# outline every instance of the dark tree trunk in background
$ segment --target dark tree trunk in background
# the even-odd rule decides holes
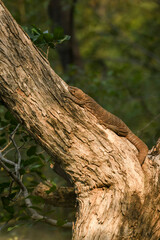
[[[75,36],[74,19],[75,14],[76,0],[71,0],[73,1],[69,4],[62,0],[50,0],[50,2],[48,8],[49,15],[52,20],[52,24],[53,28],[57,26],[63,28],[65,33],[66,34],[71,36],[70,40],[59,47],[58,50],[63,69],[65,72],[67,69],[68,64],[72,64],[80,66],[82,65],[77,42]]]

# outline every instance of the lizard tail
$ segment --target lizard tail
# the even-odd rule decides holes
[[[130,130],[128,134],[126,137],[131,143],[133,143],[138,150],[139,151],[138,158],[141,165],[142,165],[148,152],[148,148],[146,144],[133,133]]]

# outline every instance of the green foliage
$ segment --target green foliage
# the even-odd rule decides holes
[[[29,27],[24,26],[23,28],[29,36],[35,45],[41,48],[47,47],[47,48],[49,47],[54,49],[57,45],[58,44],[60,44],[70,39],[70,36],[64,34],[64,30],[60,27],[54,28],[54,29],[53,33],[49,33],[49,31],[47,30],[43,31],[39,28],[35,26]]]
[[[57,222],[57,226],[60,227],[64,225],[66,222],[67,224],[67,220],[58,219]]]
[[[8,197],[3,197],[2,195],[1,199],[3,207],[6,211],[12,215],[14,212],[14,208],[11,204],[10,206],[11,201],[9,200],[12,200]]]
[[[50,193],[55,191],[57,188],[56,184],[52,181],[51,183],[52,185],[49,190],[46,191],[47,194],[51,194]]]
[[[20,227],[22,225],[18,224],[12,227],[10,227],[6,230],[9,232],[15,229],[16,228]]]
[[[0,194],[4,192],[4,190],[10,186],[10,183],[8,182],[2,182],[4,183],[0,183]]]
[[[20,173],[24,183],[30,193],[29,199],[31,199],[33,206],[32,208],[37,210],[40,214],[45,214],[44,205],[44,200],[40,197],[31,195],[33,190],[40,182],[44,182],[50,178],[47,173],[44,175],[45,168],[47,172],[50,171],[49,161],[49,157],[40,146],[39,147],[29,135],[26,132],[21,125],[17,131],[14,139],[19,149],[22,158],[20,166]],[[1,211],[0,216],[0,226],[12,220],[14,223],[14,225],[5,229],[10,232],[16,228],[20,227],[25,220],[28,219],[27,209],[24,203],[24,198],[20,195],[20,187],[9,178],[3,168],[0,168],[1,177],[0,180],[0,196],[1,194],[0,203],[0,207]],[[0,148],[5,157],[11,161],[16,162],[18,161],[17,157],[17,153],[13,143],[9,140],[12,132],[16,128],[17,122],[13,115],[0,104],[0,111],[1,115],[0,122]],[[50,192],[55,190],[55,184],[52,177],[52,186]],[[13,166],[7,163],[6,165],[14,172]],[[52,212],[52,208],[49,209],[51,210],[47,209],[46,213]]]

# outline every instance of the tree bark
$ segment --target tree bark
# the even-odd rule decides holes
[[[76,222],[73,228],[73,239],[98,240],[113,240],[131,239],[156,240],[160,238],[160,195],[159,191],[160,181],[160,161],[159,152],[154,151],[155,156],[150,156],[141,167],[137,158],[137,150],[127,139],[117,136],[116,134],[100,125],[95,117],[85,109],[79,106],[70,100],[63,97],[64,93],[68,93],[67,85],[51,68],[48,62],[31,42],[29,38],[15,21],[0,0],[0,97],[3,101],[29,132],[54,159],[54,160],[66,173],[70,180],[74,184],[78,205],[76,217]]]
[[[44,199],[45,203],[48,204],[52,205],[55,207],[61,207],[74,208],[76,204],[75,200],[76,200],[75,192],[73,187],[61,187],[57,188],[52,192],[47,193],[47,191],[50,191],[50,189],[52,186],[53,185],[48,182],[46,184],[40,183],[34,190],[32,195],[39,196],[43,199]]]

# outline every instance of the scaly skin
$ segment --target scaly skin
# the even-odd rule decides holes
[[[71,99],[76,103],[84,107],[94,115],[98,119],[100,124],[113,131],[120,136],[126,137],[131,143],[135,145],[135,146],[138,150],[138,158],[141,165],[142,165],[145,159],[148,152],[148,148],[147,145],[132,132],[123,121],[111,113],[104,109],[93,99],[86,94],[81,90],[75,87],[69,86],[68,89],[71,95],[66,97]]]

